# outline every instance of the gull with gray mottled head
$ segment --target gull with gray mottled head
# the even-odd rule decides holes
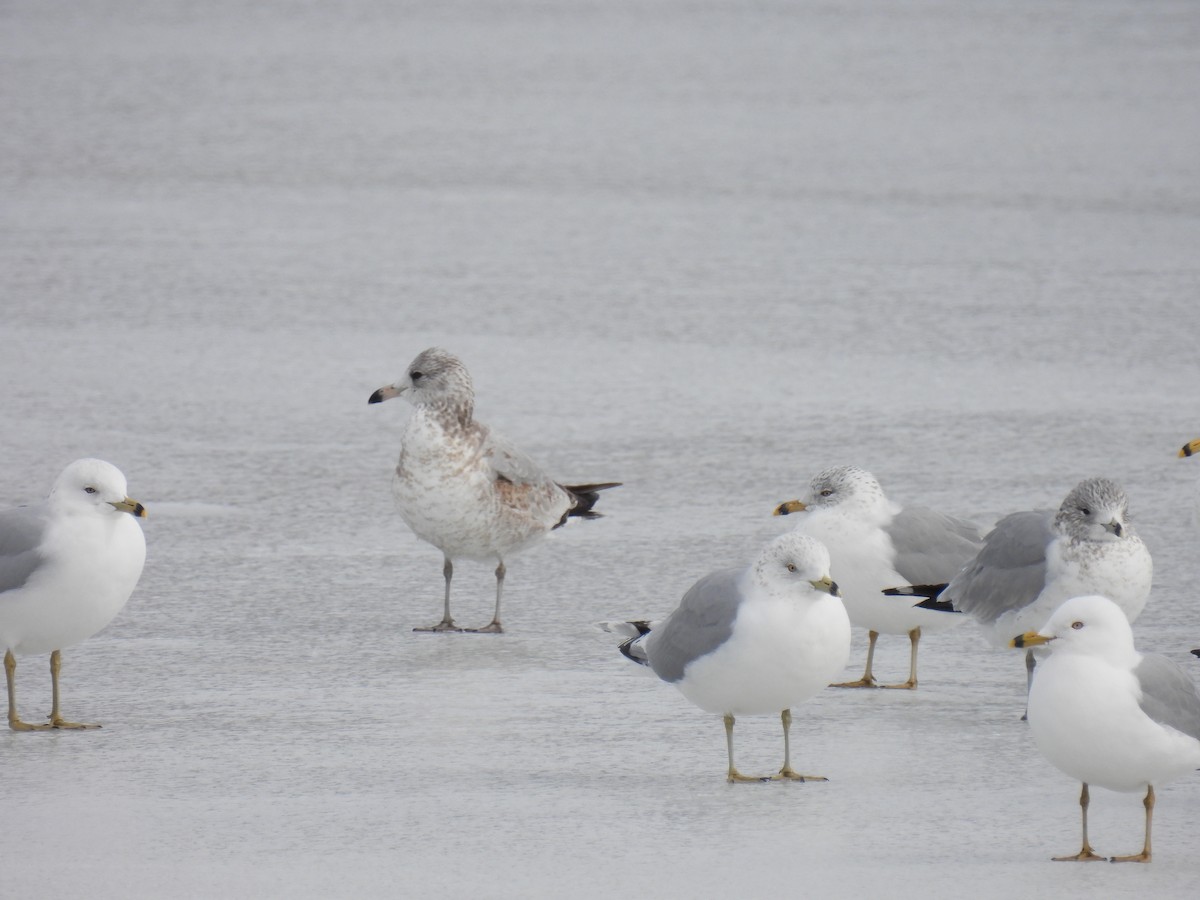
[[[941,631],[958,624],[961,617],[950,612],[922,609],[911,601],[884,595],[885,589],[949,579],[979,550],[980,530],[970,522],[917,506],[902,506],[889,500],[875,476],[856,466],[840,466],[824,470],[812,479],[806,496],[776,506],[775,515],[801,514],[794,530],[822,541],[830,551],[833,578],[837,581],[852,625],[868,629],[869,646],[862,678],[835,687],[878,687],[872,671],[875,646],[880,633],[909,636],[910,642],[910,671],[908,681],[883,687],[913,689],[917,687],[917,652],[921,633]]]
[[[1069,492],[1057,511],[1044,510],[1017,512],[1002,518],[985,538],[981,551],[946,585],[923,585],[918,590],[933,597],[928,605],[958,610],[975,618],[993,646],[1005,647],[1012,636],[1037,627],[1068,597],[1099,593],[1113,601],[1132,623],[1142,611],[1150,592],[1153,570],[1150,553],[1130,522],[1126,493],[1117,483],[1104,477],[1084,480]],[[1037,660],[1032,650],[1026,654],[1027,677],[1031,677]]]
[[[474,388],[467,369],[457,357],[440,348],[430,348],[417,355],[401,380],[376,390],[368,400],[373,404],[402,395],[416,407],[404,429],[391,487],[401,516],[418,537],[443,551],[444,615],[439,624],[414,631],[462,632],[450,615],[450,590],[454,559],[497,560],[494,617],[488,626],[468,631],[501,633],[500,608],[506,557],[528,547],[572,517],[597,518],[601,515],[593,510],[599,491],[618,486],[618,482],[568,486],[551,479],[532,459],[474,417]]]

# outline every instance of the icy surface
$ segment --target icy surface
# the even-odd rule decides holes
[[[625,661],[593,621],[664,615],[701,573],[745,562],[784,526],[770,511],[828,465],[854,462],[874,472],[892,498],[989,523],[1008,511],[1055,504],[1080,478],[1104,474],[1122,483],[1156,564],[1155,587],[1135,637],[1200,672],[1196,509],[1200,462],[1173,456],[1199,430],[1200,10],[1193,2],[605,2],[219,3],[9,0],[0,9],[0,408],[5,422],[0,504],[39,498],[70,459],[93,454],[119,465],[148,509],[146,571],[125,612],[103,634],[64,654],[64,714],[106,724],[100,733],[0,734],[1,894],[16,897],[700,897],[1190,897],[1199,876],[1200,773],[1160,790],[1150,867],[1054,865],[1048,857],[1078,849],[1078,786],[1039,757],[1020,718],[1024,672],[1019,657],[989,649],[971,624],[924,640],[918,692],[825,692],[795,712],[795,763],[829,784],[725,785],[722,725]],[[508,566],[505,637],[413,635],[440,615],[441,556],[404,529],[388,493],[404,406],[368,406],[366,397],[432,343],[461,354],[478,385],[479,413],[563,479],[625,481],[601,499],[604,520],[574,523]],[[1141,846],[1140,798],[1094,791],[1091,841],[1104,854]],[[768,772],[780,764],[778,721],[766,717],[739,722],[739,765]],[[491,566],[463,564],[456,574],[456,616],[482,626],[491,612]],[[31,720],[50,708],[46,660],[28,657],[18,670],[21,707]],[[896,679],[907,670],[907,640],[881,639],[875,672]],[[859,674],[866,637],[857,632],[847,678]]]

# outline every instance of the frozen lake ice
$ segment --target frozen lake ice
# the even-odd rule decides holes
[[[787,523],[769,514],[822,467],[851,462],[872,470],[893,498],[989,523],[1010,510],[1054,505],[1084,476],[1119,480],[1156,562],[1155,588],[1134,635],[1200,675],[1198,461],[1173,456],[1199,432],[1200,10],[1188,2],[738,4],[662,2],[218,3],[10,0],[0,12],[1,373],[5,432],[0,504],[35,500],[70,459],[93,454],[117,463],[146,507],[147,569],[125,612],[102,634],[64,654],[64,713],[106,724],[100,733],[0,734],[5,896],[182,897],[862,897],[1181,897],[1195,893],[1200,774],[1160,790],[1151,866],[1067,866],[1048,859],[1078,846],[1078,786],[1039,757],[1023,723],[1021,658],[989,649],[972,624],[923,640],[919,691],[825,692],[794,712],[795,762],[829,784],[725,785],[722,725],[625,661],[594,621],[665,614],[704,571],[745,562]],[[508,564],[503,637],[412,634],[440,614],[441,556],[403,527],[387,490],[405,407],[366,399],[433,343],[461,355],[476,381],[479,413],[566,481],[621,480],[596,522],[577,522]],[[1126,853],[1141,845],[1141,797],[1095,791],[1089,824],[1099,853]],[[739,720],[738,759],[748,772],[777,768],[781,747],[775,718]],[[492,566],[456,567],[455,615],[484,625],[492,607]],[[19,668],[21,708],[31,720],[50,707],[45,659],[29,658]],[[907,671],[907,640],[881,639],[875,671],[887,679]],[[866,636],[856,632],[847,678],[860,672]]]

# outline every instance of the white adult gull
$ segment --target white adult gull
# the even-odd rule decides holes
[[[1063,603],[1040,629],[1013,638],[1012,646],[1049,648],[1049,655],[1036,670],[1028,698],[1029,727],[1039,751],[1056,767],[1083,783],[1080,798],[1082,821],[1082,849],[1077,855],[1054,858],[1060,861],[1102,861],[1089,844],[1087,822],[1090,784],[1120,792],[1145,791],[1145,833],[1143,849],[1139,854],[1113,857],[1111,862],[1151,861],[1151,827],[1156,785],[1161,785],[1200,767],[1200,694],[1190,676],[1167,656],[1139,653],[1135,648],[1130,624],[1123,610],[1106,597],[1091,595],[1072,598]]]
[[[970,522],[917,506],[901,506],[888,499],[875,476],[856,466],[840,466],[824,470],[812,479],[808,492],[801,500],[792,500],[775,507],[776,516],[801,512],[794,530],[824,542],[832,559],[832,576],[837,582],[852,625],[868,629],[869,643],[865,668],[861,679],[834,685],[847,688],[878,687],[872,671],[874,650],[879,634],[908,635],[910,642],[910,671],[908,681],[881,687],[916,689],[918,646],[922,633],[941,631],[958,624],[962,617],[950,613],[919,608],[911,602],[883,595],[885,589],[949,579],[980,549],[980,530]]]
[[[792,769],[790,758],[791,708],[816,695],[845,664],[849,653],[850,625],[829,572],[829,553],[817,540],[789,532],[769,543],[750,567],[716,571],[695,582],[669,617],[620,646],[625,656],[651,668],[662,680],[675,685],[688,700],[707,712],[723,716],[726,733],[729,782],[782,780],[823,781],[824,777],[801,774]],[[762,778],[742,775],[734,765],[733,730],[737,715],[780,714],[784,739],[784,762],[778,774]],[[648,626],[642,621],[633,626],[639,633]]]
[[[593,510],[599,491],[620,485],[614,482],[570,486],[556,482],[525,454],[474,417],[474,388],[468,371],[458,358],[437,347],[420,352],[399,381],[376,390],[368,400],[373,404],[402,395],[416,407],[404,429],[392,486],[400,515],[418,537],[443,551],[445,589],[443,618],[437,625],[415,631],[501,633],[500,609],[506,557],[530,546],[571,517],[596,518],[601,515]],[[463,629],[454,624],[450,611],[450,590],[454,559],[497,560],[495,610],[491,624],[479,629]]]
[[[1150,592],[1153,569],[1150,553],[1129,520],[1127,496],[1120,486],[1108,478],[1090,478],[1079,483],[1064,499],[1058,511],[1044,510],[1016,512],[1001,519],[985,538],[982,550],[946,585],[919,585],[914,592],[935,598],[921,605],[955,609],[976,618],[990,644],[1004,648],[1013,636],[1037,627],[1068,597],[1099,593],[1117,603],[1131,623],[1141,613]],[[1037,662],[1033,650],[1026,653],[1027,683]]]
[[[66,721],[61,717],[59,683],[62,649],[75,645],[103,629],[123,608],[142,574],[146,545],[141,527],[133,518],[146,516],[144,506],[127,496],[126,478],[115,466],[97,459],[81,459],[69,464],[56,480],[45,502],[0,511],[0,644],[3,648],[8,698],[8,725],[15,731],[94,728],[98,725]],[[47,724],[30,724],[19,719],[15,690],[16,656],[49,653],[52,685],[52,710]]]

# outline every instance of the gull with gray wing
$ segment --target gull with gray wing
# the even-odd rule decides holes
[[[1087,816],[1090,801],[1089,784],[1125,792],[1144,791],[1145,828],[1142,852],[1113,858],[1112,862],[1149,862],[1151,858],[1151,828],[1155,788],[1200,767],[1200,695],[1193,681],[1181,667],[1165,656],[1139,653],[1135,648],[1130,624],[1123,610],[1106,597],[1091,594],[1066,600],[1036,632],[1028,632],[1011,640],[1012,647],[1044,647],[1051,652],[1034,674],[1028,699],[1028,720],[1037,748],[1054,766],[1081,782],[1082,848],[1078,854],[1054,858],[1059,861],[1102,861],[1089,844]]]
[[[59,680],[62,649],[73,646],[103,629],[123,608],[139,580],[145,560],[145,543],[141,526],[133,518],[146,516],[144,506],[127,496],[126,478],[115,466],[98,459],[81,459],[69,464],[57,478],[46,500],[37,504],[0,511],[0,645],[3,649],[8,699],[8,725],[14,731],[93,728],[100,726],[67,721],[60,714]],[[50,653],[52,708],[47,724],[31,724],[19,719],[15,686],[18,655]]]
[[[950,578],[979,550],[980,530],[970,522],[917,506],[902,507],[888,499],[875,476],[856,466],[839,466],[822,471],[812,479],[805,498],[778,505],[775,515],[802,513],[794,530],[820,540],[829,548],[833,576],[839,585],[852,625],[868,629],[869,641],[865,668],[861,679],[834,685],[847,688],[878,687],[872,671],[875,646],[880,633],[909,636],[910,642],[910,669],[908,681],[882,687],[916,689],[918,645],[922,633],[941,631],[958,624],[960,617],[948,612],[923,609],[909,602],[884,595],[885,589]]]
[[[962,611],[975,619],[993,646],[1005,647],[1013,636],[1038,626],[1068,597],[1099,593],[1111,599],[1132,623],[1142,611],[1150,592],[1153,570],[1150,553],[1130,522],[1126,492],[1108,478],[1090,478],[1081,482],[1067,494],[1057,512],[1046,510],[1017,512],[1002,518],[985,538],[980,552],[947,584],[920,585],[911,591],[933,598],[919,605]],[[1031,678],[1037,660],[1032,650],[1026,654],[1027,678]]]
[[[705,711],[722,716],[725,725],[729,782],[826,780],[820,776],[802,775],[792,769],[790,758],[791,708],[813,697],[845,664],[849,652],[850,624],[829,572],[829,553],[816,539],[789,532],[769,543],[749,568],[720,570],[703,577],[687,591],[678,607],[664,620],[649,627],[645,621],[632,625],[637,634],[620,646],[625,656],[651,668],[661,679],[676,686],[687,699]],[[779,713],[784,734],[784,762],[778,774],[762,778],[742,775],[734,765],[733,732],[736,716]]]

